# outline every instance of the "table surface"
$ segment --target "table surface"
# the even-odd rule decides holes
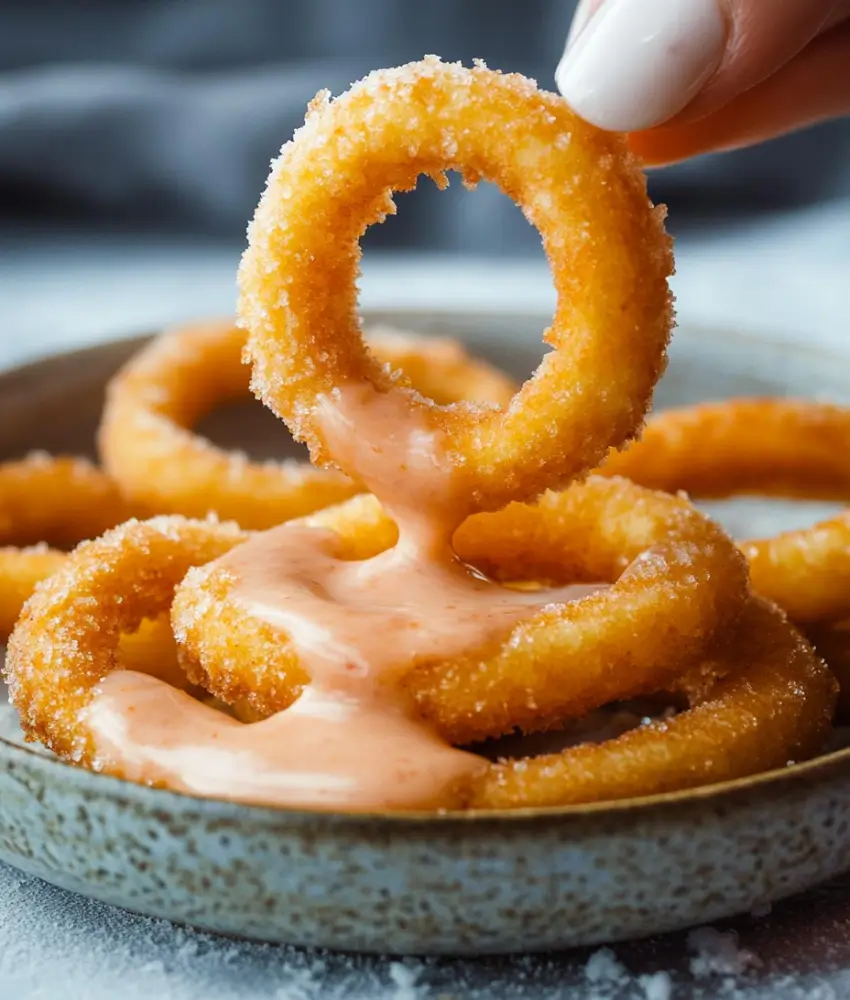
[[[326,955],[217,938],[124,912],[56,889],[0,864],[0,1000],[136,1000],[214,1000],[244,997],[296,1000],[331,997],[377,1000],[557,1000],[674,1000],[686,997],[794,1000],[842,1000],[850,995],[850,877],[775,908],[770,914],[742,918],[719,929],[599,950],[538,958],[462,961],[387,961]],[[43,355],[201,315],[218,315],[233,310],[234,274],[239,248],[141,238],[6,230],[0,233],[0,365],[6,367]],[[850,311],[850,206],[838,205],[680,243],[675,287],[682,317],[706,324],[764,331],[774,340],[815,342],[850,350],[846,317]],[[397,257],[366,259],[361,300],[369,308],[428,307],[517,311],[551,309],[554,295],[543,259],[517,262]]]

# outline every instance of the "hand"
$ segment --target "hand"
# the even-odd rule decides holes
[[[850,0],[581,0],[555,79],[562,94],[580,116],[605,129],[632,133],[628,139],[635,152],[648,164],[670,163],[704,152],[731,149],[753,144],[822,120],[850,113]]]

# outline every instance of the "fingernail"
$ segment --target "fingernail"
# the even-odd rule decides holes
[[[566,49],[572,44],[587,24],[603,0],[580,0],[573,17],[566,43]]]
[[[713,74],[723,55],[727,30],[717,0],[605,0],[573,37],[556,72],[556,82],[562,95],[578,114],[599,127],[614,131],[635,131],[661,123],[685,107]]]

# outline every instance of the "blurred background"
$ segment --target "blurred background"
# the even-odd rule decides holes
[[[447,59],[482,58],[494,68],[522,71],[551,88],[575,4],[572,0],[78,0],[0,0],[0,305],[7,321],[0,333],[4,361],[66,342],[79,342],[205,312],[233,308],[233,271],[271,158],[303,118],[305,104],[320,87],[337,93],[372,68],[404,62],[434,51]],[[706,158],[651,175],[652,194],[670,205],[670,227],[679,239],[681,310],[712,321],[773,324],[790,329],[834,327],[847,293],[840,275],[850,274],[850,120],[826,124],[749,151]],[[366,304],[394,296],[414,305],[465,303],[521,308],[549,302],[550,288],[537,236],[506,197],[485,185],[472,194],[455,184],[443,194],[427,183],[399,200],[399,215],[367,233]]]

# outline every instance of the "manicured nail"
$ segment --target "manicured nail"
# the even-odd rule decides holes
[[[597,126],[611,131],[634,131],[662,123],[687,105],[712,75],[723,56],[727,29],[717,0],[605,0],[584,25],[572,33],[573,43],[569,44],[556,73],[556,82],[563,96],[578,114]]]
[[[600,5],[603,0],[580,0],[575,12],[570,28],[566,44],[566,49],[574,42]]]

